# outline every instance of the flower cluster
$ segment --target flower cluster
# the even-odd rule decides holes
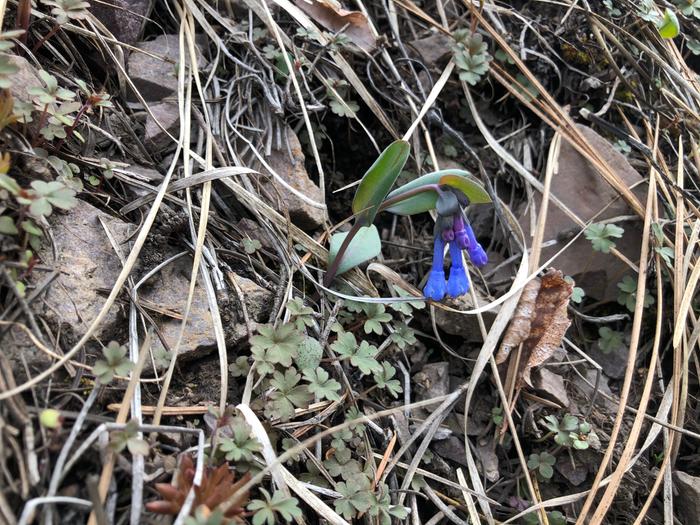
[[[446,295],[453,298],[463,295],[468,292],[470,284],[463,262],[462,250],[466,250],[473,264],[478,267],[482,267],[487,264],[488,258],[483,248],[478,242],[462,210],[462,205],[467,204],[466,197],[461,193],[449,191],[444,191],[438,196],[437,209],[438,216],[435,226],[433,264],[423,292],[426,297],[435,301],[441,301]],[[445,243],[449,244],[451,263],[448,280],[445,279],[444,262]]]

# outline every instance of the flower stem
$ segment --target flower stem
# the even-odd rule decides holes
[[[340,247],[324,278],[324,286],[329,286],[333,280],[336,274],[343,257],[350,243],[359,231],[359,230],[363,225],[361,221],[356,221],[351,228]]]

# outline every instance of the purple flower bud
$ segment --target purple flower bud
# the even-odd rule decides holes
[[[452,261],[449,275],[449,279],[447,283],[447,294],[451,297],[455,298],[463,295],[467,293],[470,285],[469,280],[463,265],[461,248],[457,242],[450,242],[450,252]]]
[[[455,232],[451,229],[446,229],[442,231],[442,237],[444,241],[449,242],[453,241],[455,237]]]
[[[467,249],[469,256],[473,264],[478,267],[484,267],[488,262],[488,257],[483,248],[478,242],[475,237],[473,230],[468,223],[465,225],[465,229],[469,242],[469,246]]]
[[[464,220],[461,215],[456,216],[453,223],[453,227],[454,237],[458,244],[461,249],[469,249],[470,243],[464,227]]]

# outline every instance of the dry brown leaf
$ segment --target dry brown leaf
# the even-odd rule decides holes
[[[531,385],[530,375],[532,368],[538,366],[546,361],[560,345],[563,338],[571,322],[567,314],[567,309],[573,289],[573,284],[564,280],[562,272],[550,268],[542,278],[540,288],[535,305],[535,316],[531,323],[530,333],[524,343],[523,352],[527,358],[519,378],[518,385],[522,386],[523,382]]]
[[[535,314],[535,305],[542,281],[538,277],[526,283],[511,321],[508,327],[496,357],[496,363],[500,365],[505,362],[508,358],[512,349],[524,341],[530,334],[532,320]]]
[[[376,47],[376,39],[370,27],[366,17],[361,11],[351,11],[344,9],[336,0],[295,0],[295,4],[315,21],[330,31],[335,33],[343,29],[342,34],[346,35],[353,43],[363,50],[369,53]]]
[[[496,358],[497,365],[506,362],[512,349],[522,343],[523,347],[515,383],[517,390],[525,384],[532,386],[530,375],[532,369],[544,363],[560,345],[563,337],[570,324],[567,309],[573,289],[573,284],[565,280],[561,271],[550,268],[542,278],[533,280],[527,284],[523,291],[514,315],[508,328]]]

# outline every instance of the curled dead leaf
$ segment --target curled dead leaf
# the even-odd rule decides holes
[[[516,386],[519,390],[525,383],[531,386],[530,374],[533,368],[545,362],[561,344],[563,338],[571,322],[567,314],[567,309],[574,285],[564,279],[562,272],[550,268],[536,286],[532,280],[524,290],[517,308],[496,359],[499,364],[505,362],[511,349],[522,342],[523,346],[517,377]]]
[[[350,11],[345,9],[335,0],[295,0],[296,5],[316,22],[334,33],[341,31],[353,43],[363,50],[369,53],[376,47],[376,38],[370,27],[367,17],[361,11]]]
[[[496,357],[496,363],[501,364],[506,361],[512,349],[524,341],[529,335],[534,314],[536,300],[541,286],[541,279],[535,278],[525,285],[512,319],[508,327]]]

